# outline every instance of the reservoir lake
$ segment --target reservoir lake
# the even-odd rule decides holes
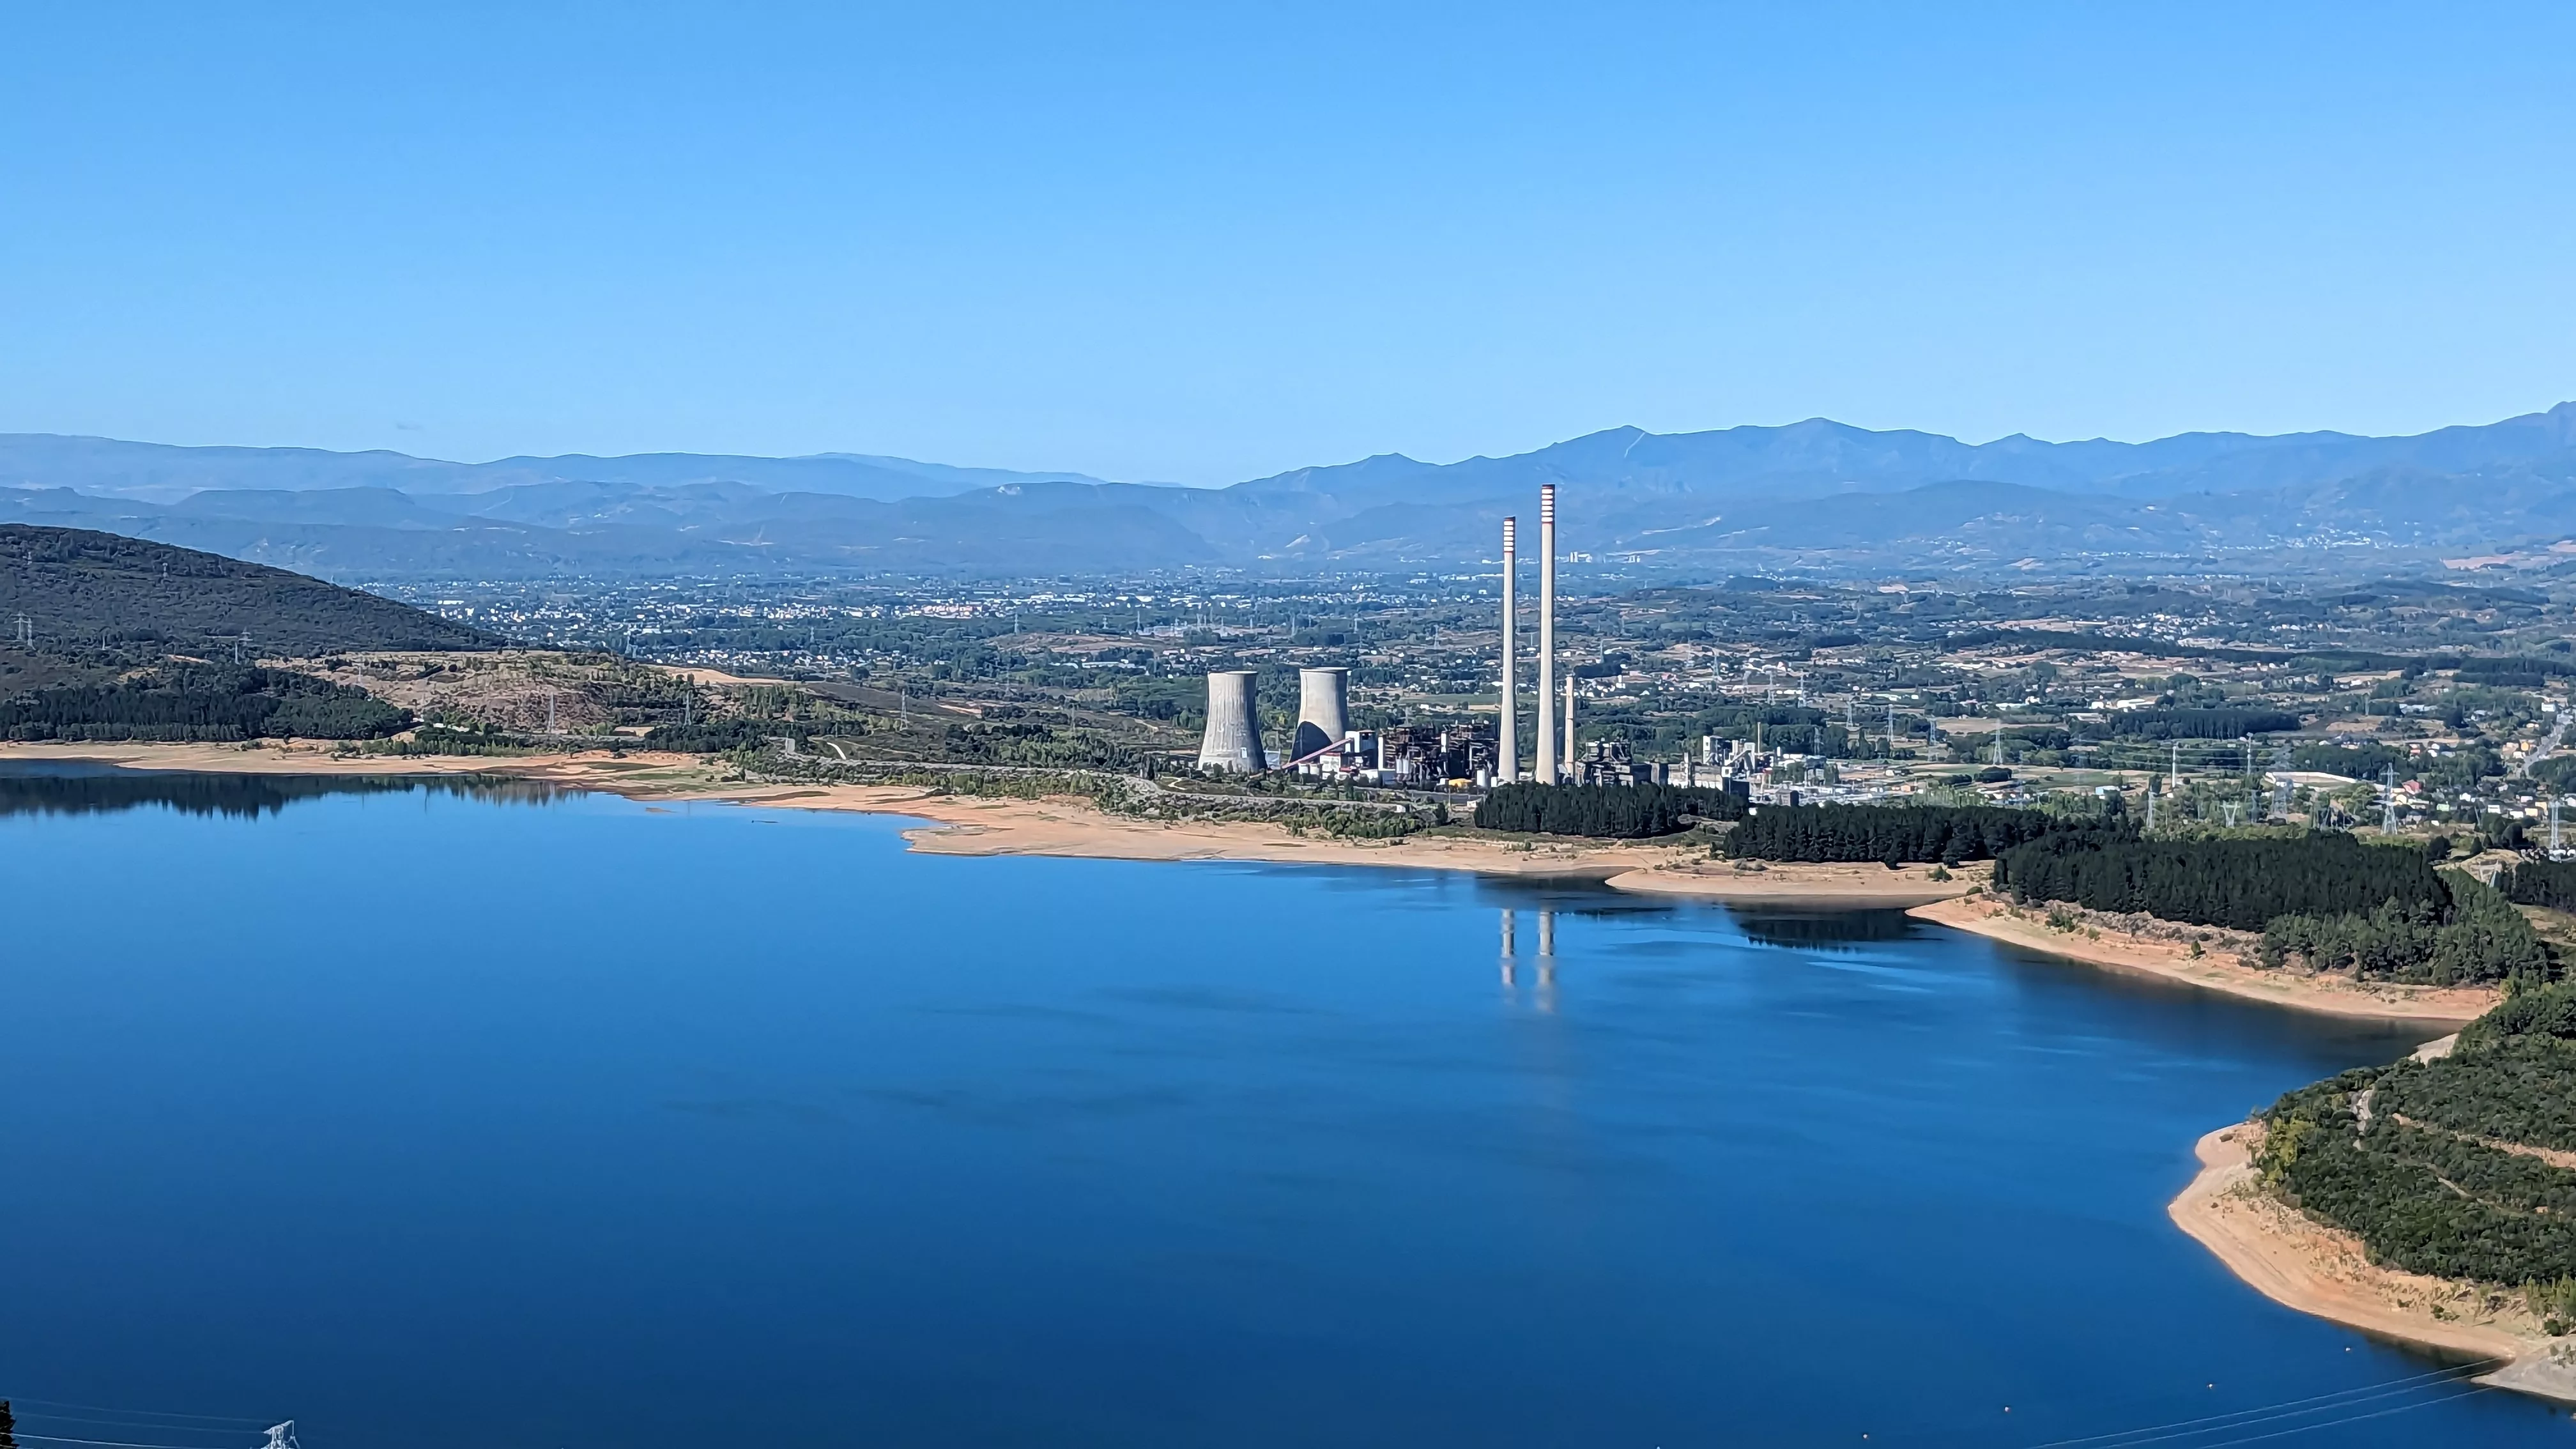
[[[2275,1306],[2166,1221],[2199,1135],[2324,1074],[2398,1056],[2440,1028],[2337,1022],[2050,960],[1883,912],[1744,911],[1435,871],[910,855],[902,819],[462,786],[17,768],[0,787],[0,1383],[29,1449],[88,1443],[248,1449],[290,1415],[307,1448],[782,1446],[1977,1446],[2571,1444],[2567,1410],[2462,1384],[2441,1362]]]

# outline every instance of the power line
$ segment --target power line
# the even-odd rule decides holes
[[[135,1418],[173,1418],[234,1425],[264,1426],[261,1418],[246,1416],[223,1416],[164,1411],[149,1411],[62,1401],[54,1401],[16,1395],[0,1395],[0,1399],[5,1399],[15,1404],[33,1404],[51,1408],[76,1409]]]
[[[2398,1394],[2438,1387],[2444,1382],[2463,1382],[2462,1375],[2504,1363],[2502,1358],[2488,1358],[2457,1368],[2443,1368],[2404,1378],[2219,1414],[2097,1435],[2046,1441],[2026,1449],[2075,1449],[2079,1446],[2115,1449],[2214,1432],[2229,1432],[2287,1418],[2350,1408]],[[2400,1407],[2412,1408],[2487,1391],[2474,1386],[2467,1392]],[[2299,1433],[2341,1421],[2331,1421],[2280,1432]],[[2232,1440],[2223,1442],[2240,1443],[2252,1440]]]
[[[99,1449],[237,1449],[237,1446],[177,1445],[136,1441],[115,1441],[43,1435],[20,1430],[14,1432],[14,1437],[22,1440],[71,1445],[95,1446]]]

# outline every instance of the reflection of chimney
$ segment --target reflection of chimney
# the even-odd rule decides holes
[[[1509,908],[1501,910],[1501,959],[1500,964],[1502,984],[1507,988],[1514,985],[1516,960],[1515,913]]]
[[[1542,910],[1539,914],[1539,937],[1537,1003],[1541,1011],[1553,1013],[1555,1004],[1555,915],[1553,911]]]
[[[1517,741],[1516,578],[1517,574],[1516,517],[1502,519],[1502,596],[1500,713],[1496,775],[1499,783],[1509,783],[1517,779]],[[1505,916],[1507,933],[1510,918]]]
[[[1537,698],[1538,704],[1535,768],[1539,784],[1557,783],[1559,763],[1553,718],[1554,674],[1554,610],[1556,545],[1555,486],[1549,483],[1541,488],[1541,552]]]

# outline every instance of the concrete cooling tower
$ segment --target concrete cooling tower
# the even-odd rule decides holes
[[[1300,669],[1300,714],[1289,758],[1299,759],[1343,739],[1349,732],[1347,704],[1347,667],[1321,667]]]
[[[1267,769],[1268,763],[1260,742],[1254,684],[1257,677],[1255,671],[1216,671],[1207,675],[1208,695],[1206,725],[1198,761],[1200,767],[1248,773]]]

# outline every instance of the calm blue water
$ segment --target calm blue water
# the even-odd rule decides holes
[[[2199,1133],[2330,1070],[2396,1055],[2426,1033],[2338,1025],[2028,958],[1886,914],[1763,917],[1432,873],[909,856],[889,819],[403,791],[74,813],[0,812],[0,1380],[27,1434],[216,1448],[259,1441],[226,1422],[137,1418],[131,1410],[296,1419],[306,1446],[1034,1445],[2038,1445],[2398,1381],[2439,1366],[2269,1305],[2164,1219]],[[2434,1386],[2302,1418],[2246,1420],[2155,1443],[2211,1446],[2307,1426],[2306,1444],[2567,1444],[2576,1425],[2525,1399]],[[0,782],[0,809],[34,788],[61,806],[87,787]]]

